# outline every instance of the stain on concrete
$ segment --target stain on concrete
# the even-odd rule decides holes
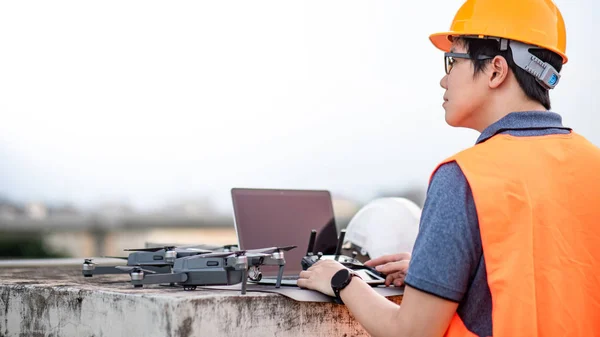
[[[192,326],[193,320],[191,317],[187,317],[182,323],[179,327],[176,332],[176,337],[188,337],[192,336]]]
[[[49,317],[49,315],[46,309],[48,305],[47,297],[44,296],[45,290],[39,289],[39,291],[35,291],[34,289],[28,289],[22,286],[21,291],[25,293],[23,296],[24,302],[23,309],[20,313],[21,315],[20,319],[21,323],[21,331],[26,333],[30,336],[35,336],[42,329],[40,322]]]
[[[2,301],[4,307],[4,311],[5,323],[4,321],[5,330],[4,335],[8,337],[8,315],[10,300],[10,288],[4,288],[0,294],[0,301]]]
[[[28,332],[26,333],[21,333],[20,332],[19,337],[49,337],[42,333],[36,332]]]
[[[68,296],[65,298],[65,302],[67,302],[63,305],[66,306],[71,313],[69,314],[72,315],[77,320],[81,318],[82,305],[83,301],[83,297],[79,291],[79,294],[75,296]],[[58,302],[57,305],[59,305]]]
[[[165,317],[166,323],[166,327],[167,337],[172,337],[171,315],[171,313],[170,308],[168,304],[164,304],[163,308],[163,312]]]

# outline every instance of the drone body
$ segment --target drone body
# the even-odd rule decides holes
[[[211,257],[203,258],[201,255],[178,258],[176,259],[171,273],[156,273],[138,266],[122,267],[120,269],[130,272],[131,276],[131,282],[134,287],[141,287],[144,285],[153,284],[172,283],[183,286],[184,290],[194,290],[198,286],[223,285],[231,285],[243,282],[243,291],[245,294],[245,285],[247,277],[247,259],[245,256]]]

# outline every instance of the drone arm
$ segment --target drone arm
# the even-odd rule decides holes
[[[114,267],[116,266],[95,266],[93,273],[94,275],[105,274],[121,274],[126,273],[128,272]]]
[[[182,283],[187,281],[188,277],[187,273],[174,273],[172,274],[146,274],[143,279],[140,283],[143,284],[152,284],[173,283]]]

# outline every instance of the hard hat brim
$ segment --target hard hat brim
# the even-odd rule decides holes
[[[443,33],[439,33],[431,34],[429,37],[430,41],[432,42],[434,46],[442,51],[447,52],[449,52],[451,47],[452,43],[450,40],[450,36],[456,35],[449,32],[441,32]]]
[[[460,36],[466,34],[459,34],[455,32],[443,32],[439,33],[430,34],[429,38],[433,45],[440,50],[445,52],[449,52],[451,48],[452,44],[451,37],[454,36]],[[568,57],[564,53],[559,50],[555,48],[549,47],[543,47],[554,52],[559,55],[563,58],[563,64],[566,64],[568,61]],[[530,41],[519,41],[521,42],[535,45],[536,44]],[[469,34],[471,36],[478,34]]]

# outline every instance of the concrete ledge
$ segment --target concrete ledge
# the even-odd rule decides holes
[[[183,291],[180,287],[150,286],[134,290],[129,283],[129,275],[109,275],[86,278],[81,276],[80,265],[31,268],[8,267],[0,269],[0,337],[10,337],[107,336],[168,336],[177,337],[200,336],[369,336],[352,317],[344,306],[331,303],[297,302],[279,294],[253,292],[242,296],[239,292],[210,290]],[[390,298],[400,304],[401,296]]]

